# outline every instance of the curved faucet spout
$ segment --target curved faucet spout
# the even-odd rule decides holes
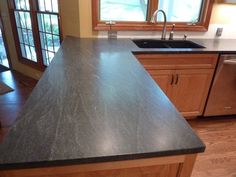
[[[156,10],[153,14],[150,21],[151,23],[155,24],[157,20],[156,19],[158,13],[161,12],[163,14],[164,18],[164,23],[162,31],[162,35],[161,39],[164,40],[166,39],[166,28],[167,20],[166,13],[162,10]]]

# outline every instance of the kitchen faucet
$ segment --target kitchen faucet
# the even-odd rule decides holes
[[[166,13],[162,10],[156,10],[153,14],[150,21],[152,24],[155,24],[156,20],[157,22],[156,18],[158,13],[161,12],[163,14],[164,18],[164,23],[162,31],[162,35],[161,39],[164,40],[166,40],[166,26],[167,22]]]

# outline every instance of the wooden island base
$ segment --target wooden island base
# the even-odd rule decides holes
[[[119,161],[113,162],[99,163],[79,165],[64,166],[56,167],[50,167],[38,168],[26,169],[8,170],[4,170],[0,171],[0,177],[190,177],[192,172],[193,167],[197,156],[197,154],[192,154],[188,155],[172,156],[155,158],[136,160]]]

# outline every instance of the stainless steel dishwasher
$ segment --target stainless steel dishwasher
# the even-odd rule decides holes
[[[236,114],[236,54],[234,55],[229,55],[223,54],[225,55],[221,55],[214,79],[213,83],[207,103],[206,108],[204,114],[204,116],[208,116],[227,115],[231,115]]]

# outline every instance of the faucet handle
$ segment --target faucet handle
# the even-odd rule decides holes
[[[106,21],[105,24],[107,25],[111,25],[111,26],[116,24],[116,22],[109,20],[111,21]]]
[[[105,22],[106,25],[109,25],[111,31],[112,26],[113,26],[117,23],[115,22],[110,20],[110,21]]]
[[[169,40],[173,40],[174,36],[174,32],[175,24],[173,24],[172,27],[169,37]]]
[[[155,21],[156,16],[152,16],[150,20],[151,25],[152,24],[153,24],[157,23]]]
[[[171,32],[172,31],[174,31],[175,25],[174,23],[172,26]]]

